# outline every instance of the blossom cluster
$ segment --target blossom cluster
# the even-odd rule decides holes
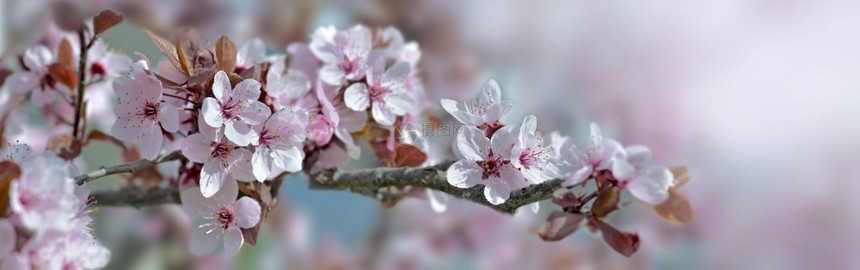
[[[92,229],[92,218],[89,214],[96,209],[86,187],[76,185],[72,179],[78,172],[75,166],[50,152],[34,155],[28,145],[13,145],[3,147],[0,162],[0,182],[8,181],[8,205],[0,204],[0,269],[88,269],[102,268],[106,265],[110,257],[110,251],[96,242]]]
[[[461,102],[445,99],[441,101],[443,108],[464,125],[457,131],[456,148],[462,158],[451,166],[447,172],[447,179],[451,185],[462,188],[483,184],[487,201],[497,205],[507,201],[512,191],[557,178],[564,179],[563,186],[572,187],[605,171],[612,172],[614,186],[628,190],[636,198],[652,205],[657,205],[668,199],[668,191],[674,177],[667,167],[653,163],[650,150],[644,145],[623,146],[613,139],[604,139],[598,126],[592,122],[590,144],[586,147],[577,146],[571,139],[555,132],[545,137],[537,130],[537,121],[535,115],[529,115],[524,118],[521,125],[503,125],[498,120],[513,106],[511,101],[501,99],[501,91],[498,82],[490,80],[484,86],[478,99]]]

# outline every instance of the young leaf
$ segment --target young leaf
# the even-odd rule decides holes
[[[57,62],[66,66],[70,68],[74,69],[75,65],[74,60],[74,55],[70,44],[67,38],[63,38],[58,48]]]
[[[411,145],[397,145],[395,151],[394,165],[397,167],[416,167],[421,165],[425,161],[427,157],[425,153],[419,148],[415,146]]]
[[[620,195],[620,191],[617,187],[612,187],[604,190],[599,193],[592,206],[591,211],[594,216],[598,218],[602,218],[618,208],[619,197]]]
[[[80,155],[82,146],[81,142],[73,136],[69,134],[56,134],[49,137],[48,141],[46,145],[46,150],[52,151],[60,157],[66,160],[72,160]]]
[[[176,69],[180,71],[185,72],[185,70],[181,64],[177,55],[177,50],[176,46],[169,41],[161,37],[150,31],[144,31],[151,38],[154,43],[159,49],[165,55],[169,61]],[[189,75],[186,72],[185,75]]]
[[[55,79],[67,86],[71,89],[76,89],[78,81],[77,73],[70,67],[63,64],[58,63],[54,63],[48,67],[50,75]]]
[[[219,70],[222,70],[228,73],[232,73],[234,69],[236,63],[237,51],[235,46],[233,42],[229,40],[226,36],[222,35],[216,42],[214,46],[217,59],[217,66]]]
[[[0,213],[5,213],[5,209],[8,198],[8,194],[10,185],[12,180],[20,177],[21,173],[20,167],[15,163],[8,160],[0,162]]]
[[[539,231],[539,236],[545,241],[558,241],[575,232],[581,226],[584,216],[580,214],[573,214],[560,211],[554,211],[548,216],[546,224]]]
[[[605,242],[617,252],[627,257],[629,257],[637,251],[640,243],[639,237],[637,233],[622,232],[610,225],[599,220],[594,219],[590,222],[600,231]]]
[[[551,199],[553,203],[562,207],[573,207],[579,204],[580,202],[579,198],[568,188],[559,188],[554,191]]]
[[[685,224],[691,222],[694,218],[695,214],[688,197],[673,187],[669,189],[669,198],[659,205],[654,206],[654,211],[661,217],[675,224]]]
[[[122,16],[110,10],[103,10],[93,18],[94,35],[97,36],[105,31],[118,24],[123,20]]]

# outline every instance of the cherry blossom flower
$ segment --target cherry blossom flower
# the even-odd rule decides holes
[[[539,183],[559,177],[559,167],[556,165],[558,158],[550,145],[545,143],[542,136],[537,130],[537,121],[535,115],[528,115],[524,119],[519,131],[519,138],[513,146],[511,160],[512,165],[516,168],[532,183]]]
[[[199,125],[200,133],[192,134],[183,141],[181,148],[183,155],[193,162],[204,164],[200,174],[200,190],[203,196],[207,198],[212,197],[226,183],[234,182],[234,178],[241,181],[252,181],[255,179],[251,162],[252,154],[249,150],[239,147],[227,139],[220,130],[207,125],[203,121],[199,121]]]
[[[635,145],[626,148],[626,158],[614,157],[612,161],[612,171],[613,175],[618,182],[619,187],[629,190],[632,195],[638,199],[650,204],[655,205],[660,204],[668,198],[669,194],[668,190],[671,185],[674,178],[671,172],[667,167],[653,164],[651,151],[646,146],[640,145]]]
[[[590,172],[589,170],[586,175],[590,175],[594,172],[602,170],[607,170],[611,169],[613,159],[618,158],[622,158],[626,156],[623,146],[617,141],[610,139],[604,139],[599,126],[595,123],[591,123],[590,128],[590,145],[584,152],[585,163],[589,165]]]
[[[0,151],[0,161],[6,160],[10,160],[18,164],[20,164],[32,154],[32,149],[29,145],[25,144],[13,144],[9,143],[4,147]]]
[[[524,187],[528,185],[526,178],[511,164],[511,160],[506,158],[512,155],[511,149],[517,142],[517,126],[506,126],[497,131],[491,139],[486,138],[480,130],[472,126],[463,126],[457,133],[457,148],[464,159],[455,162],[447,171],[447,179],[450,184],[459,188],[468,188],[480,184],[485,184],[484,192],[486,199],[494,205],[503,204],[510,196],[511,191]]]
[[[131,68],[132,60],[127,56],[109,51],[107,46],[102,40],[98,39],[96,41],[90,49],[87,56],[88,66],[87,70],[90,81],[109,80],[114,78],[121,77],[123,73]]]
[[[161,149],[163,142],[163,131],[172,132],[177,131],[179,127],[178,112],[176,107],[161,100],[162,92],[161,82],[153,76],[146,74],[147,65],[142,60],[134,64],[134,78],[128,78],[122,77],[114,80],[113,87],[120,103],[114,110],[118,118],[111,129],[112,134],[119,139],[135,141],[139,144],[142,158],[149,159],[155,158]]]
[[[319,78],[325,82],[332,85],[341,85],[348,81],[355,81],[363,78],[371,61],[372,37],[369,29],[362,25],[357,25],[347,30],[339,32],[334,26],[321,27],[314,32],[309,46],[314,55],[324,62],[324,66],[319,70]]]
[[[226,183],[214,196],[208,197],[201,196],[201,191],[196,188],[187,189],[181,193],[182,206],[192,219],[192,229],[189,247],[192,254],[200,256],[212,253],[219,241],[223,239],[223,246],[226,254],[231,256],[237,253],[244,241],[241,229],[254,227],[261,219],[261,207],[259,203],[251,198],[246,196],[236,199],[239,194],[237,183],[232,181]]]
[[[374,64],[371,70],[367,72],[367,80],[368,84],[362,83],[354,83],[347,88],[344,93],[344,101],[347,107],[356,111],[363,111],[370,107],[373,118],[377,123],[388,126],[393,124],[397,116],[404,116],[408,110],[415,106],[415,102],[412,96],[406,92],[405,81],[410,71],[408,64],[403,62],[397,62],[386,70],[384,59],[379,59]]]
[[[77,224],[71,221],[77,217],[78,208],[77,199],[74,195],[74,183],[71,177],[72,174],[65,161],[49,152],[28,158],[21,165],[22,175],[12,182],[9,189],[9,208],[13,214],[13,218],[17,223],[31,231],[41,232],[50,230],[67,231]]]
[[[273,114],[258,128],[259,140],[253,144],[257,146],[252,158],[253,172],[258,181],[264,181],[270,175],[273,165],[279,169],[291,172],[301,171],[304,155],[302,142],[306,139],[305,130],[308,123],[308,118],[306,112],[295,112],[287,108]]]
[[[501,90],[499,84],[495,80],[490,79],[483,85],[481,93],[477,99],[468,101],[460,102],[448,99],[441,99],[442,107],[456,119],[462,123],[469,125],[480,127],[491,125],[500,119],[513,106],[512,101],[508,100],[501,100]]]
[[[356,145],[352,133],[360,131],[366,126],[368,119],[366,111],[355,111],[349,108],[337,98],[338,94],[338,87],[331,86],[318,82],[316,94],[320,104],[320,110],[333,124],[332,131],[335,136],[343,142],[350,157],[357,160],[360,156],[360,152],[361,148]]]
[[[48,66],[56,61],[53,53],[46,47],[40,45],[27,49],[23,57],[23,64],[26,70],[14,73],[5,81],[11,92],[20,94],[31,93],[30,99],[35,104],[39,106],[44,106],[53,102],[58,94],[58,93],[67,95],[71,92],[68,87],[49,74]]]
[[[234,71],[236,73],[240,73],[245,70],[253,66],[258,63],[266,62],[265,50],[266,51],[265,43],[259,38],[254,38],[247,41],[241,45],[238,51]]]
[[[288,68],[285,62],[286,55],[275,56],[266,77],[267,79],[266,91],[269,96],[276,99],[280,105],[288,105],[297,99],[308,93],[311,88],[311,83],[306,74],[300,70]]]
[[[259,100],[261,84],[257,81],[252,79],[247,79],[237,84],[235,88],[231,87],[230,81],[225,72],[219,71],[214,78],[212,89],[215,98],[208,97],[204,99],[201,114],[207,125],[217,128],[224,126],[224,133],[229,140],[240,146],[247,146],[258,137],[252,126],[259,125],[271,115],[271,109]]]
[[[570,186],[578,184],[590,177],[592,172],[592,167],[586,161],[583,153],[569,137],[563,136],[558,132],[554,132],[550,134],[547,144],[550,145],[558,158],[559,178],[566,179],[562,186]]]

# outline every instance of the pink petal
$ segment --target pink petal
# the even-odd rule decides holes
[[[183,140],[181,147],[182,154],[191,161],[198,163],[203,163],[207,161],[213,150],[212,146],[210,144],[211,141],[207,140],[202,134],[198,133],[191,135]]]
[[[246,146],[250,144],[250,143],[259,139],[259,134],[247,124],[237,121],[228,121],[224,127],[224,133],[227,138],[232,142],[239,146]]]
[[[185,190],[180,193],[180,197],[182,204],[182,208],[188,213],[190,217],[195,218],[202,218],[209,214],[208,212],[211,212],[210,205],[215,203],[214,198],[207,198],[203,197],[199,188],[195,187],[193,188],[189,188]]]
[[[271,169],[273,161],[271,156],[267,147],[262,146],[258,146],[255,151],[252,158],[253,173],[257,180],[261,182],[265,181],[271,173]]]
[[[242,233],[238,228],[232,227],[227,230],[224,234],[223,241],[224,251],[224,255],[229,256],[233,256],[238,253],[239,250],[244,243],[244,239]]]
[[[355,111],[364,111],[370,106],[370,102],[367,85],[363,83],[353,83],[345,90],[344,95],[344,101],[347,107]]]
[[[192,226],[189,245],[189,249],[192,254],[196,256],[201,256],[209,254],[214,250],[216,246],[221,235],[219,228],[206,227],[198,228],[196,224],[193,224]],[[212,231],[207,234],[208,230],[212,230]]]
[[[494,153],[501,155],[505,159],[518,160],[520,152],[514,154],[513,150],[514,146],[518,144],[519,132],[520,128],[516,125],[507,125],[500,129],[495,132],[492,137],[491,142],[491,147]]]
[[[330,85],[340,85],[343,81],[346,75],[336,64],[328,64],[324,66],[319,70],[319,76],[322,81]]]
[[[406,79],[410,72],[410,69],[408,64],[404,62],[397,62],[387,70],[385,72],[380,79],[380,83],[382,86],[403,85]]]
[[[42,77],[37,74],[32,72],[22,71],[14,73],[7,78],[5,84],[11,92],[20,94],[25,93],[36,88],[39,84]]]
[[[159,120],[161,126],[165,131],[170,132],[176,132],[179,128],[179,119],[178,112],[177,108],[173,105],[168,103],[163,103],[160,105]]]
[[[255,100],[248,103],[240,109],[239,114],[240,118],[246,123],[252,125],[258,125],[264,122],[272,113],[270,108],[263,103]]]
[[[233,89],[230,83],[229,79],[227,75],[224,71],[220,71],[216,73],[213,81],[212,90],[215,97],[219,102],[223,102],[227,100],[227,98],[231,96],[232,89]]]
[[[300,148],[296,147],[292,147],[288,149],[276,149],[272,151],[272,158],[274,158],[274,165],[279,168],[291,172],[296,172],[302,170],[302,163],[304,156],[304,152]]]
[[[211,197],[217,193],[221,187],[222,183],[225,181],[230,181],[230,179],[224,179],[228,177],[225,172],[221,167],[220,160],[215,159],[211,159],[205,163],[201,171],[200,180],[200,190],[203,196],[207,198]]]
[[[465,159],[473,161],[480,161],[485,159],[489,153],[490,140],[485,137],[482,131],[473,126],[462,126],[457,134],[457,141],[456,141],[458,150]]]
[[[448,183],[459,188],[469,188],[482,182],[482,171],[475,161],[463,160],[459,160],[450,166],[446,173]]]
[[[0,262],[9,255],[10,255],[16,245],[17,237],[12,223],[5,219],[0,221]]]
[[[380,102],[374,101],[371,110],[372,115],[375,121],[380,124],[384,126],[392,126],[396,119],[395,115],[391,109],[386,107],[386,105],[384,102]]]
[[[210,97],[204,99],[201,110],[201,115],[204,120],[206,124],[212,127],[220,127],[224,124],[225,120],[222,116],[221,104],[215,99]]]
[[[399,115],[404,115],[408,111],[416,106],[415,102],[413,98],[410,94],[403,91],[396,91],[389,94],[385,96],[384,101],[387,107],[391,109],[394,114]]]
[[[140,134],[140,150],[141,158],[151,160],[155,158],[161,150],[163,141],[163,136],[162,131],[160,126],[152,122],[149,122],[145,125],[148,126],[148,130],[145,129],[143,133]]]
[[[143,133],[145,128],[149,126],[146,122],[148,122],[148,120],[138,118],[126,117],[119,117],[114,124],[111,129],[111,134],[115,137],[122,140],[133,140],[137,139],[139,135]]]
[[[241,148],[233,149],[233,153],[228,157],[228,163],[231,165],[228,169],[230,175],[238,180],[243,181],[252,181],[256,179],[253,173],[253,166],[251,165],[251,161],[253,154],[249,150]]]
[[[245,79],[237,84],[230,95],[232,99],[237,100],[243,101],[250,100],[256,100],[260,97],[261,91],[261,83],[253,79]]]
[[[231,179],[226,179],[222,183],[222,185],[218,193],[214,197],[214,201],[213,203],[219,206],[224,206],[233,204],[239,194],[238,184],[235,180]],[[212,209],[210,206],[210,211]]]
[[[259,38],[255,38],[249,40],[242,44],[237,54],[236,65],[242,65],[248,67],[252,66],[256,63],[263,62],[265,61],[265,53],[266,47],[263,41]]]
[[[236,225],[241,228],[250,228],[256,226],[260,220],[261,216],[261,207],[259,203],[255,200],[247,196],[243,196],[233,204],[233,209],[236,215]]]

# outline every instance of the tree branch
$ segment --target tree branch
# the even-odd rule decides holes
[[[121,173],[131,173],[137,170],[153,166],[162,163],[177,160],[182,157],[181,152],[178,150],[157,157],[152,160],[140,160],[135,162],[108,167],[102,167],[101,169],[94,171],[75,177],[75,181],[79,186],[87,182],[109,175]]]
[[[484,205],[503,213],[514,214],[519,207],[550,198],[554,190],[561,187],[563,179],[557,179],[534,185],[512,192],[510,197],[504,204],[494,205],[486,200],[483,191],[485,186],[479,185],[465,189],[454,187],[447,182],[446,170],[454,162],[448,161],[436,166],[421,168],[377,168],[348,171],[327,170],[310,176],[309,185],[310,189],[327,190],[350,190],[366,195],[368,189],[377,189],[387,187],[403,187],[407,186],[422,187],[440,191],[456,197]]]

